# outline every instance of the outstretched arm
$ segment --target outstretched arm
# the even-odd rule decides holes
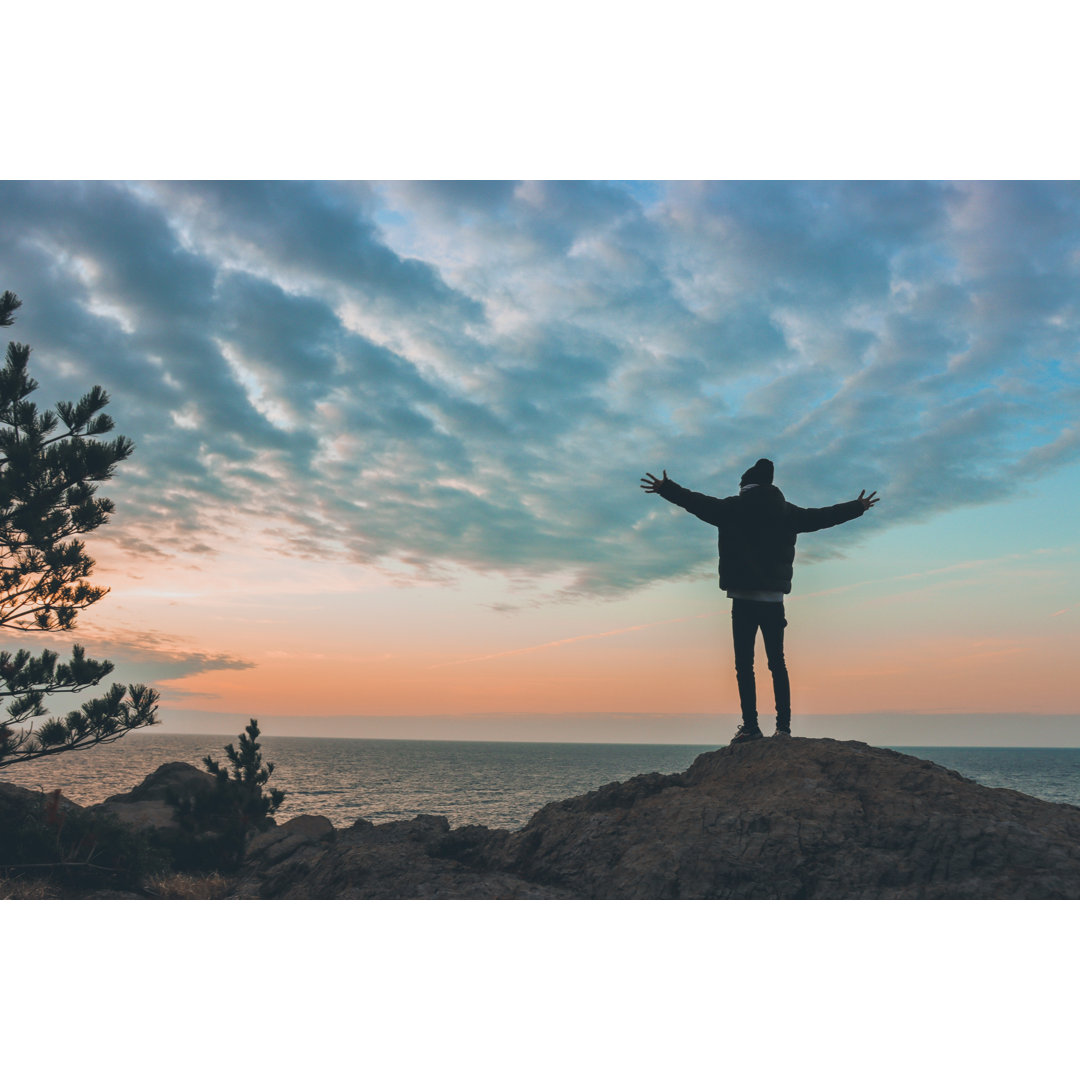
[[[656,493],[668,501],[682,507],[708,523],[718,526],[722,524],[725,510],[724,501],[719,499],[683,488],[668,478],[665,469],[660,479],[648,472],[641,480],[641,488],[647,493]]]
[[[864,488],[857,498],[847,502],[824,508],[801,508],[788,503],[791,522],[796,532],[810,532],[832,527],[860,516],[879,501],[876,491],[867,496]]]

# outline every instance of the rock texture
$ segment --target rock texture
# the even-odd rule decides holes
[[[250,847],[237,889],[239,899],[546,899],[573,898],[568,890],[533,883],[491,867],[481,867],[456,859],[448,821],[446,817],[423,815],[409,821],[395,821],[376,826],[363,819],[347,829],[316,834],[308,829],[296,830],[297,818],[259,836]],[[503,831],[479,830],[485,837],[508,835]]]
[[[70,808],[78,808],[78,805],[57,792],[49,793],[38,790],[25,789],[11,783],[0,782],[0,822],[4,821],[27,812],[39,812],[49,800],[54,800],[58,810],[65,811]]]
[[[641,777],[541,809],[523,829],[488,849],[492,863],[529,880],[564,887],[583,898],[790,899],[877,899],[1080,898],[1080,808],[1045,802],[1016,792],[985,788],[933,763],[861,743],[803,739],[768,739],[702,754],[684,774]]]
[[[424,817],[376,826],[362,819],[349,829],[302,836],[284,825],[256,841],[243,870],[239,895],[252,898],[817,899],[1080,899],[1080,808],[1045,802],[1016,792],[985,788],[933,763],[859,743],[795,738],[754,742],[705,753],[683,774],[649,774],[542,808],[522,830],[450,829],[444,817]]]
[[[171,762],[161,766],[129,792],[111,796],[90,809],[108,813],[122,823],[136,827],[170,830],[179,829],[174,808],[167,800],[168,795],[190,795],[213,792],[216,782],[212,775],[187,763]]]

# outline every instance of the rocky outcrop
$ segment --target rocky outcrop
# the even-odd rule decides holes
[[[749,743],[702,754],[684,774],[642,776],[542,808],[523,829],[512,832],[475,826],[451,830],[443,817],[423,817],[376,826],[362,819],[349,829],[296,840],[258,841],[244,866],[240,896],[271,898],[880,899],[1080,899],[1080,808],[1046,802],[1012,791],[985,788],[931,762],[860,743],[796,738]]]
[[[629,899],[879,899],[1080,898],[1080,808],[1045,802],[1016,792],[986,788],[936,764],[860,743],[804,739],[767,739],[703,754],[682,775],[646,776],[542,808],[521,831],[486,849],[492,864],[532,881],[563,887],[584,898]]]
[[[173,830],[179,829],[175,808],[170,798],[212,793],[216,784],[214,776],[185,762],[171,762],[161,766],[129,792],[110,796],[91,810],[106,812],[121,823],[139,828]]]
[[[309,829],[297,830],[297,818],[259,836],[250,847],[237,889],[237,896],[244,899],[568,899],[574,895],[565,889],[536,884],[494,868],[476,866],[456,858],[447,817],[424,815],[409,821],[395,821],[376,826],[362,819],[349,828],[337,832],[332,827],[318,835]],[[506,833],[480,829],[485,838]]]
[[[65,810],[79,806],[78,802],[73,802],[61,792],[37,792],[28,787],[22,787],[0,781],[0,819],[6,818],[6,815],[22,811],[27,808],[39,809],[45,805],[46,800],[53,799],[59,808]]]
[[[59,790],[48,793],[38,790],[25,789],[7,782],[0,782],[0,822],[11,820],[26,813],[39,814],[51,804],[60,812],[73,808],[78,809],[78,804],[64,797]]]

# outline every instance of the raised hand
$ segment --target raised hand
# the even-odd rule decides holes
[[[660,487],[664,482],[668,480],[666,470],[663,470],[663,474],[661,479],[656,478],[653,474],[647,472],[645,476],[641,478],[641,488],[647,493],[658,493]]]
[[[864,511],[868,509],[880,501],[877,497],[877,492],[875,491],[870,494],[870,496],[866,496],[865,489],[863,489],[858,497],[858,500],[861,504]]]

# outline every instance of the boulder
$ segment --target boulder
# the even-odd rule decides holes
[[[64,796],[59,789],[49,792],[23,788],[11,783],[0,782],[0,820],[6,819],[18,813],[30,810],[37,812],[45,805],[47,800],[52,800],[60,812],[73,808],[78,809],[79,805]]]
[[[332,823],[326,816],[305,814],[293,818],[280,825],[280,829],[287,833],[296,834],[315,840],[325,839],[331,836],[335,831]]]
[[[90,809],[106,812],[122,823],[136,827],[175,830],[179,829],[173,805],[168,801],[170,796],[181,797],[186,795],[209,794],[215,789],[216,781],[212,775],[185,762],[171,762],[161,766],[129,792],[111,796]]]

